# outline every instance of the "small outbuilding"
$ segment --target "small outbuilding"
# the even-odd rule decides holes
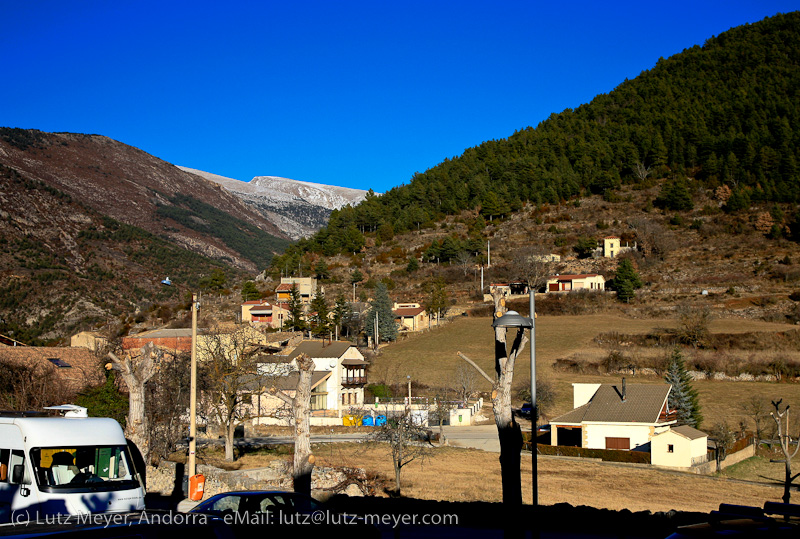
[[[680,468],[688,468],[707,461],[707,452],[708,434],[687,425],[681,425],[670,429],[654,436],[651,440],[651,465]]]

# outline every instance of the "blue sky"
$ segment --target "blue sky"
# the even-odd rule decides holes
[[[0,0],[0,44],[4,80],[0,87],[0,126],[103,134],[174,163],[246,181],[257,175],[272,175],[327,184],[384,191],[484,140],[504,138],[521,128],[535,126],[552,113],[577,106],[654,66],[659,57],[668,57],[735,26],[800,8],[800,0],[631,2],[451,1],[271,1],[255,2],[59,0]]]

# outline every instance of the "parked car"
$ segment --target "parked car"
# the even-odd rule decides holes
[[[326,506],[311,497],[298,493],[274,490],[276,491],[238,491],[221,493],[213,496],[202,502],[189,511],[193,513],[200,513],[223,517],[226,515],[265,514],[269,511],[274,511],[277,516],[277,511],[284,511],[288,514],[293,513],[309,514],[318,511],[324,511]]]
[[[237,536],[250,537],[264,526],[285,528],[292,527],[295,532],[302,528],[293,528],[300,526],[324,533],[328,537],[379,537],[380,533],[377,527],[365,524],[364,519],[352,514],[335,512],[327,505],[300,493],[275,490],[268,491],[236,491],[217,494],[202,502],[188,512],[195,514],[204,514],[219,518],[230,525]]]
[[[527,402],[524,402],[520,409],[520,415],[523,417],[527,418],[531,418],[532,412],[532,407],[531,403]]]

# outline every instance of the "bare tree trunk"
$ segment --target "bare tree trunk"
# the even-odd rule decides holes
[[[126,437],[132,441],[138,448],[146,462],[150,462],[150,448],[149,431],[145,407],[145,384],[154,376],[163,357],[163,352],[155,346],[153,342],[149,342],[141,350],[140,355],[135,357],[128,353],[121,359],[109,351],[108,356],[111,360],[111,368],[120,373],[129,390],[129,411],[126,428]]]
[[[792,475],[791,461],[800,449],[800,442],[798,442],[793,452],[791,450],[791,437],[788,432],[790,427],[788,410],[789,408],[788,404],[781,412],[780,407],[783,399],[771,402],[776,411],[770,414],[776,423],[778,431],[778,436],[781,448],[784,455],[785,473],[783,502],[787,504],[790,503],[791,491],[790,493],[792,483],[800,474]],[[781,421],[785,416],[786,424],[784,431]]]
[[[234,436],[236,427],[236,423],[233,418],[229,418],[225,433],[225,457],[226,461],[234,461]]]
[[[295,358],[300,372],[294,399],[290,398],[284,393],[274,388],[269,391],[292,407],[295,423],[295,445],[293,465],[293,484],[295,492],[311,495],[311,479],[315,457],[311,452],[310,439],[310,414],[311,384],[314,367],[314,362],[307,355],[303,354]]]
[[[523,440],[519,424],[514,420],[511,405],[511,390],[515,360],[527,341],[523,329],[518,330],[510,352],[507,352],[506,329],[498,327],[495,331],[495,367],[498,378],[492,397],[493,409],[501,450],[500,459],[501,469],[503,500],[504,504],[512,506],[522,506],[520,455],[523,444]],[[499,317],[506,312],[505,301],[495,292],[495,316]]]
[[[506,329],[498,327],[495,331],[495,381],[474,362],[459,352],[459,356],[470,364],[487,380],[493,385],[492,402],[501,450],[500,456],[503,502],[508,507],[522,506],[522,498],[520,454],[523,446],[523,440],[520,428],[513,416],[511,406],[511,390],[515,360],[519,356],[528,340],[523,329],[519,329],[509,351],[507,347]],[[500,292],[494,291],[493,295],[495,306],[495,319],[506,313],[505,301]]]

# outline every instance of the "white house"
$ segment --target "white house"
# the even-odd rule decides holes
[[[264,361],[259,370],[261,375],[275,375],[275,386],[292,396],[297,383],[297,370],[295,358],[305,353],[315,364],[312,380],[312,424],[315,416],[340,418],[351,407],[364,407],[364,388],[367,382],[366,371],[367,363],[359,350],[350,342],[309,340],[302,342],[289,352],[265,357]],[[282,404],[277,398],[267,395],[261,395],[261,402],[252,405],[263,411],[269,411]],[[279,402],[266,402],[268,400]]]
[[[674,414],[668,410],[667,401],[671,386],[667,384],[626,384],[624,377],[621,384],[574,384],[574,410],[551,420],[551,444],[582,447],[592,449],[635,449],[644,450],[653,437],[668,430],[675,423]]]
[[[567,274],[563,275],[556,275],[547,279],[546,293],[568,292],[581,290],[602,291],[605,289],[605,279],[602,275],[596,274]]]
[[[682,468],[689,468],[694,465],[703,463],[707,461],[707,454],[708,434],[687,425],[682,425],[670,429],[654,436],[651,441],[651,465]]]

